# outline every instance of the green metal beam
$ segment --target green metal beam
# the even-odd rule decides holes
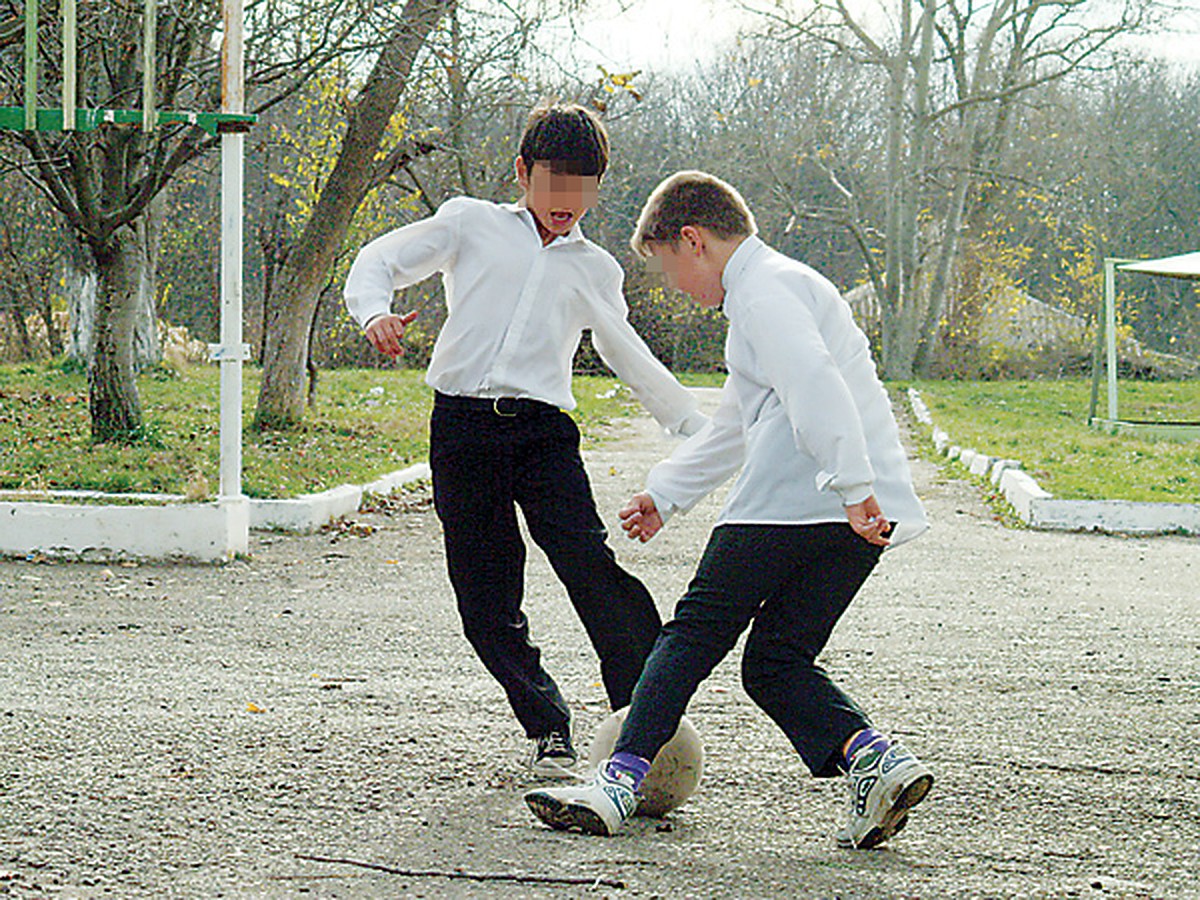
[[[157,112],[156,125],[183,124],[194,125],[213,135],[219,132],[246,132],[258,120],[255,114],[209,113],[195,113],[163,110]],[[64,115],[61,109],[37,109],[33,128],[27,127],[27,110],[23,107],[0,107],[0,129],[13,130],[35,130],[45,132],[63,132]],[[144,123],[144,110],[120,110],[76,109],[75,114],[74,131],[92,131],[106,124],[121,125],[134,125]]]

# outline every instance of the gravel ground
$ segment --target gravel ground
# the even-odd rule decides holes
[[[844,784],[810,779],[784,739],[741,691],[735,652],[702,687],[689,710],[707,745],[706,775],[695,798],[664,821],[644,820],[611,840],[557,833],[538,824],[523,806],[525,742],[502,698],[461,637],[442,563],[439,525],[422,490],[318,536],[254,535],[251,558],[223,566],[0,563],[0,894],[16,897],[836,898],[1200,898],[1200,777],[1195,762],[1200,726],[1200,541],[1012,531],[996,523],[974,490],[918,460],[913,469],[933,523],[932,533],[886,557],[835,633],[824,662],[885,728],[901,735],[934,769],[938,782],[903,834],[884,850],[840,852],[831,839],[843,811]],[[580,748],[606,713],[595,660],[544,558],[533,550],[528,569],[528,611],[548,664],[573,704]],[[686,584],[719,505],[714,497],[643,546],[612,538],[623,561],[648,584],[666,615]],[[613,440],[586,455],[601,508],[612,515],[671,444],[640,416],[613,426]]]

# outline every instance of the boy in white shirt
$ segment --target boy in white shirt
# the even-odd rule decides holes
[[[575,761],[568,707],[530,639],[528,622],[521,609],[525,550],[514,509],[519,504],[532,538],[545,552],[569,596],[600,659],[602,680],[613,708],[625,706],[662,622],[645,587],[617,564],[598,515],[579,451],[579,431],[564,410],[572,409],[571,364],[583,330],[589,328],[598,353],[668,431],[688,435],[706,423],[696,401],[655,358],[627,321],[622,269],[610,255],[584,237],[578,223],[597,201],[598,185],[608,163],[608,139],[602,124],[590,111],[575,105],[548,105],[532,111],[514,165],[523,196],[517,204],[499,204],[463,197],[446,201],[434,216],[385,234],[361,249],[346,280],[345,303],[375,348],[390,357],[400,354],[403,332],[416,314],[394,315],[389,308],[396,290],[441,272],[449,313],[435,344],[426,379],[436,392],[429,439],[435,507],[443,525],[448,572],[467,638],[489,672],[498,680],[533,746],[531,766],[540,775],[560,778]]]
[[[750,627],[741,667],[748,695],[780,726],[816,778],[848,773],[851,787],[850,819],[836,836],[841,847],[866,848],[884,843],[906,824],[908,813],[930,790],[933,775],[904,747],[874,729],[866,715],[815,662],[837,622],[887,547],[915,537],[927,528],[887,395],[874,370],[868,343],[836,289],[815,270],[775,252],[755,236],[754,218],[735,188],[704,172],[680,172],[661,183],[645,204],[632,243],[672,285],[706,307],[722,306],[730,322],[725,354],[729,373],[714,419],[650,471],[646,488],[619,513],[628,536],[646,542],[674,512],[687,510],[741,468],[694,577],[646,662],[613,754],[586,785],[528,792],[525,799],[535,814],[554,828],[613,834],[636,808],[638,789],[659,749],[672,737],[694,691]]]

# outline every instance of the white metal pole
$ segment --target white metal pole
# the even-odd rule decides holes
[[[221,216],[222,238],[221,276],[220,429],[221,460],[220,469],[220,499],[241,498],[242,450],[242,308],[243,168],[244,134],[226,131],[221,136],[222,164]],[[226,113],[244,112],[243,0],[223,0],[224,39],[222,49],[222,111]]]
[[[77,15],[76,0],[63,0],[62,7],[63,35],[63,80],[61,88],[62,100],[62,127],[65,132],[76,129],[77,85]]]
[[[26,130],[35,130],[37,126],[37,53],[39,14],[37,0],[26,0],[24,42],[24,126]]]
[[[155,98],[156,74],[157,0],[146,0],[145,5],[143,27],[143,129],[147,131],[154,130],[156,123]]]
[[[1116,321],[1115,306],[1115,270],[1118,259],[1104,259],[1104,281],[1106,357],[1107,395],[1108,418],[1110,422],[1116,422],[1118,418],[1117,385]]]

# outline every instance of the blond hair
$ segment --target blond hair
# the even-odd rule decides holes
[[[651,256],[651,243],[678,244],[683,226],[703,227],[722,240],[753,235],[757,232],[756,222],[744,199],[736,189],[724,181],[705,172],[691,170],[676,172],[660,183],[651,194],[640,213],[631,244],[635,252],[644,257]]]

